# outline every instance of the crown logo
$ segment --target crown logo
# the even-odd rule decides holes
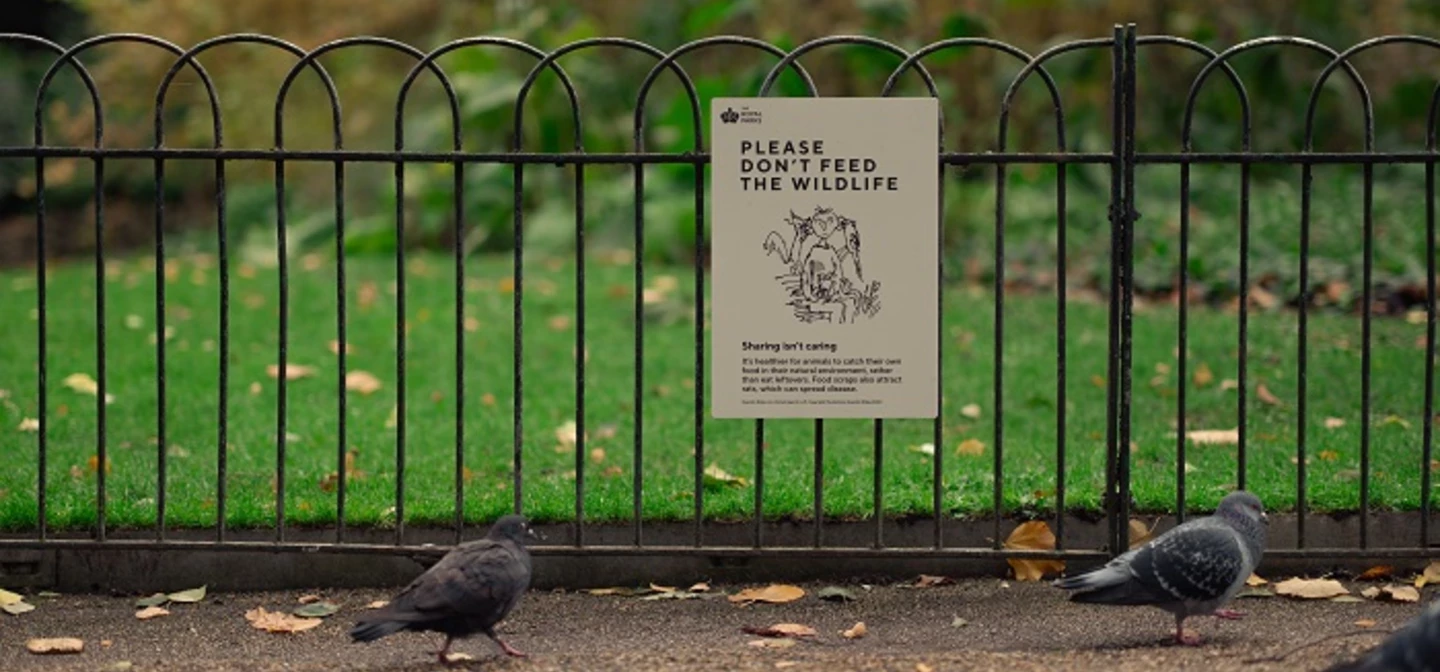
[[[737,122],[739,118],[739,114],[732,109],[734,108],[728,108],[719,115],[723,123],[732,124]]]

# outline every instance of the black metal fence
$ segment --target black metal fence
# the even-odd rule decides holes
[[[0,539],[0,548],[168,548],[362,552],[417,552],[405,527],[406,395],[399,394],[394,459],[396,474],[394,543],[346,539],[346,352],[340,348],[335,537],[329,541],[295,541],[286,530],[286,385],[279,385],[273,540],[239,540],[226,527],[226,463],[231,305],[225,167],[234,160],[273,162],[278,201],[280,326],[278,360],[282,372],[287,364],[290,315],[285,224],[286,166],[302,162],[334,166],[335,222],[347,220],[343,192],[348,166],[365,163],[394,166],[395,188],[403,195],[408,164],[448,164],[454,170],[454,228],[464,230],[463,175],[467,167],[485,163],[509,166],[514,178],[513,495],[517,512],[522,506],[524,262],[525,217],[521,197],[527,165],[573,166],[576,203],[583,203],[587,165],[614,164],[634,167],[636,249],[645,245],[644,167],[659,164],[694,165],[695,256],[705,243],[705,169],[710,160],[700,134],[700,96],[679,61],[683,55],[720,45],[750,47],[779,59],[757,93],[765,96],[787,68],[801,75],[813,96],[818,90],[800,63],[807,54],[831,45],[882,50],[902,60],[882,89],[888,97],[911,72],[936,96],[936,84],[923,65],[928,57],[958,48],[995,50],[1024,64],[1004,95],[995,152],[936,152],[942,169],[991,165],[996,173],[993,390],[993,538],[987,546],[946,544],[942,492],[946,472],[941,437],[944,418],[936,419],[930,490],[934,513],[927,545],[886,546],[882,464],[886,448],[883,421],[874,421],[873,540],[866,544],[826,545],[823,501],[825,423],[815,420],[814,514],[811,544],[778,547],[764,538],[765,422],[754,422],[754,512],[749,543],[719,545],[708,539],[704,513],[705,332],[702,318],[695,325],[693,535],[688,544],[647,545],[642,506],[645,327],[641,291],[646,275],[645,255],[635,255],[633,518],[626,543],[588,541],[585,514],[585,361],[576,357],[575,516],[571,538],[539,547],[539,554],[645,554],[1098,558],[1128,545],[1131,499],[1134,281],[1134,233],[1140,225],[1135,176],[1137,165],[1175,165],[1181,180],[1179,268],[1188,269],[1190,169],[1198,163],[1239,167],[1239,287],[1249,287],[1250,168],[1260,163],[1302,166],[1301,286],[1307,288],[1312,167],[1325,163],[1363,166],[1364,306],[1372,300],[1372,193],[1375,163],[1425,166],[1426,283],[1423,441],[1413,458],[1423,477],[1418,544],[1375,547],[1371,535],[1371,311],[1363,309],[1359,537],[1354,547],[1316,547],[1307,538],[1306,423],[1307,305],[1299,302],[1297,348],[1299,371],[1295,547],[1272,550],[1279,556],[1422,555],[1433,545],[1430,528],[1435,332],[1435,127],[1440,87],[1432,97],[1425,151],[1376,152],[1370,95],[1349,59],[1377,46],[1402,42],[1440,48],[1440,40],[1415,36],[1378,37],[1340,52],[1301,37],[1265,37],[1220,52],[1180,37],[1137,35],[1133,26],[1117,27],[1110,36],[1066,42],[1032,55],[1002,42],[979,38],[950,38],[911,52],[871,37],[839,36],[810,41],[788,52],[753,38],[716,36],[667,51],[624,38],[587,39],[548,52],[505,38],[478,37],[456,41],[427,52],[383,38],[340,39],[309,51],[264,35],[226,35],[186,49],[146,35],[102,35],[67,48],[27,35],[0,35],[0,43],[48,49],[57,55],[35,94],[34,144],[0,148],[0,159],[34,160],[38,317],[38,513],[33,533]],[[108,160],[150,159],[154,168],[157,331],[165,330],[165,189],[167,160],[214,161],[219,278],[219,378],[215,444],[218,464],[214,539],[178,538],[166,524],[166,338],[156,339],[158,470],[153,538],[114,535],[106,527],[106,469],[95,471],[97,522],[87,539],[54,533],[47,526],[47,336],[46,161],[60,157],[90,160],[94,173],[96,367],[99,464],[106,464],[105,194],[101,186]],[[1003,344],[1006,334],[1006,169],[1029,164],[1056,167],[1057,313],[1054,514],[1057,551],[1024,551],[1002,548],[1004,471]],[[1067,167],[1081,163],[1109,168],[1110,263],[1104,544],[1075,549],[1066,530],[1066,296]],[[573,152],[536,153],[521,146],[525,99],[537,77],[550,71],[560,78],[577,128],[584,115],[559,59],[601,46],[638,51],[656,59],[635,104],[633,152],[587,153],[578,138]],[[1313,85],[1307,107],[1304,151],[1279,153],[1251,151],[1250,103],[1230,60],[1239,54],[1276,45],[1317,52],[1329,61]],[[514,140],[509,151],[485,153],[463,149],[456,92],[435,59],[455,50],[481,46],[521,51],[537,60],[514,103]],[[206,50],[226,43],[261,43],[298,58],[275,100],[273,149],[226,149],[216,90],[201,63]],[[339,131],[340,111],[335,84],[317,60],[326,53],[357,45],[379,46],[415,59],[397,102],[394,151],[346,150]],[[107,148],[100,96],[81,59],[93,47],[114,42],[144,43],[176,57],[155,97],[153,148]],[[1186,100],[1181,152],[1138,153],[1135,140],[1137,52],[1165,45],[1207,58]],[[1112,66],[1110,151],[1079,152],[1066,149],[1066,114],[1047,63],[1058,55],[1081,50],[1109,51]],[[1333,75],[1351,82],[1365,106],[1365,146],[1362,152],[1311,152],[1318,94]],[[283,108],[292,83],[306,70],[317,74],[328,92],[335,125],[332,150],[287,150]],[[1243,147],[1233,152],[1192,152],[1192,116],[1201,86],[1217,76],[1227,79],[1243,110]],[[694,115],[694,150],[676,154],[646,151],[645,98],[661,76],[679,79]],[[187,68],[199,76],[213,109],[213,149],[167,148],[164,103],[175,77]],[[88,89],[96,121],[92,147],[49,145],[43,109],[52,80],[65,69],[77,73]],[[401,122],[412,83],[432,76],[445,88],[453,124],[451,151],[408,151]],[[1056,145],[1054,152],[1012,152],[1005,149],[1011,103],[1022,82],[1041,79],[1053,102]],[[1247,300],[1238,305],[1237,486],[1247,482]],[[456,404],[454,540],[465,537],[464,418]],[[466,397],[460,287],[466,270],[459,244],[454,253],[456,300],[454,393]],[[585,352],[585,211],[576,207],[578,311],[575,348]],[[346,343],[344,225],[336,241],[338,342]],[[1176,511],[1186,516],[1186,435],[1176,436]],[[1187,352],[1188,275],[1179,275],[1178,352]],[[404,315],[406,254],[403,236],[396,253],[398,311]],[[404,391],[406,330],[397,318],[396,384]],[[696,315],[704,315],[705,269],[695,265]],[[1178,386],[1176,427],[1187,427],[1185,385]],[[1187,357],[1180,356],[1178,376],[1187,380]]]

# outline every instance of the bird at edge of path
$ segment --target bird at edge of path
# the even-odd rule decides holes
[[[1440,672],[1440,598],[1432,598],[1429,605],[1415,618],[1376,647],[1357,660],[1329,667],[1325,672]]]
[[[525,545],[526,538],[540,538],[522,515],[507,515],[495,522],[484,538],[459,545],[408,585],[384,607],[362,615],[349,633],[354,642],[370,642],[403,630],[440,633],[445,636],[444,644],[437,654],[442,664],[448,664],[450,648],[455,639],[483,632],[509,656],[522,657],[526,655],[502,640],[494,629],[516,606],[529,587],[532,571],[530,555]]]
[[[1174,615],[1177,644],[1199,645],[1200,637],[1185,635],[1183,624],[1187,617],[1206,614],[1227,619],[1240,619],[1244,614],[1223,607],[1240,591],[1261,561],[1266,543],[1268,518],[1261,501],[1253,493],[1237,490],[1223,498],[1213,515],[1191,520],[1175,527],[1141,546],[1116,557],[1103,566],[1084,574],[1056,580],[1053,585],[1073,592],[1070,597],[1075,602],[1115,605],[1145,605],[1157,607]]]

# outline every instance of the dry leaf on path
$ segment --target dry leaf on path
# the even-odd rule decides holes
[[[1361,619],[1354,622],[1357,627],[1364,628],[1371,628],[1375,626],[1377,622],[1371,619]]]
[[[1428,565],[1414,583],[1414,587],[1418,588],[1422,588],[1427,585],[1440,583],[1440,561],[1435,561]]]
[[[708,592],[711,588],[709,584],[705,582],[698,582],[687,588],[688,592],[699,593]]]
[[[796,640],[787,638],[781,639],[768,639],[754,640],[747,643],[750,647],[764,648],[782,649],[792,647],[796,645]]]
[[[1246,586],[1255,587],[1263,586],[1269,583],[1267,580],[1253,573],[1246,581]]]
[[[1420,597],[1419,591],[1412,586],[1400,585],[1388,585],[1381,589],[1381,594],[1385,596],[1390,600],[1395,602],[1410,603],[1415,603],[1419,601]]]
[[[772,584],[763,588],[748,588],[728,597],[729,602],[740,604],[748,604],[756,602],[779,603],[786,603],[794,601],[804,596],[805,591],[797,586],[785,584]]]
[[[844,638],[849,639],[856,639],[864,637],[867,634],[868,630],[864,622],[857,622],[855,625],[841,633]]]
[[[1369,568],[1356,577],[1356,580],[1365,581],[1376,581],[1390,578],[1393,574],[1394,570],[1394,566],[1384,565]]]
[[[273,633],[290,633],[303,631],[319,626],[323,621],[316,618],[303,618],[280,612],[271,612],[260,606],[245,612],[245,618],[254,628]]]
[[[339,611],[340,607],[335,603],[327,601],[320,601],[300,606],[290,612],[296,616],[311,618],[323,618],[334,614]]]
[[[1239,440],[1239,434],[1238,427],[1234,429],[1204,430],[1192,430],[1186,433],[1187,438],[1193,443],[1202,445],[1207,444],[1238,444]]]
[[[168,610],[158,606],[150,606],[136,612],[135,617],[140,620],[149,620],[157,617],[169,615],[170,613]]]
[[[0,606],[12,604],[20,602],[24,599],[22,595],[6,590],[0,588]]]
[[[1367,599],[1375,599],[1380,595],[1381,589],[1378,587],[1372,586],[1362,590],[1360,594]]]
[[[366,605],[365,609],[378,609],[383,608],[389,604],[389,600],[376,600]]]
[[[170,593],[166,596],[171,602],[186,603],[191,603],[198,602],[204,599],[206,595],[206,586],[203,585],[197,588]]]
[[[1303,599],[1326,599],[1350,593],[1340,582],[1333,579],[1305,579],[1296,577],[1276,584],[1275,589],[1276,594]]]
[[[296,599],[299,604],[308,604],[320,601],[321,597],[316,594],[305,594]]]
[[[314,367],[303,365],[287,363],[285,369],[285,380],[295,380],[312,376],[317,372]],[[280,377],[280,366],[272,364],[266,367],[266,375],[274,380]]]
[[[1033,520],[1023,523],[1014,529],[1004,543],[1005,548],[1015,550],[1054,550],[1056,541],[1053,533],[1044,521]],[[1018,581],[1038,581],[1048,574],[1057,574],[1065,570],[1065,562],[1058,560],[1007,558],[1007,562],[1011,567]]]
[[[347,390],[361,394],[368,395],[380,390],[383,386],[382,382],[374,375],[368,372],[360,370],[346,372],[345,385]]]
[[[764,627],[744,626],[740,629],[746,633],[766,637],[813,637],[819,634],[814,628],[805,625],[794,623],[778,623],[773,625]]]
[[[35,606],[27,602],[21,601],[0,605],[0,610],[12,615],[18,615],[35,610]]]
[[[84,646],[83,641],[77,638],[37,638],[28,640],[26,644],[27,650],[34,654],[70,654],[83,652]]]
[[[944,576],[921,574],[913,584],[907,584],[907,587],[924,588],[953,584],[955,582],[951,578]]]

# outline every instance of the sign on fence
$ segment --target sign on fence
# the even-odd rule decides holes
[[[712,103],[712,414],[718,418],[935,418],[938,411],[938,106],[932,98],[716,98]]]

